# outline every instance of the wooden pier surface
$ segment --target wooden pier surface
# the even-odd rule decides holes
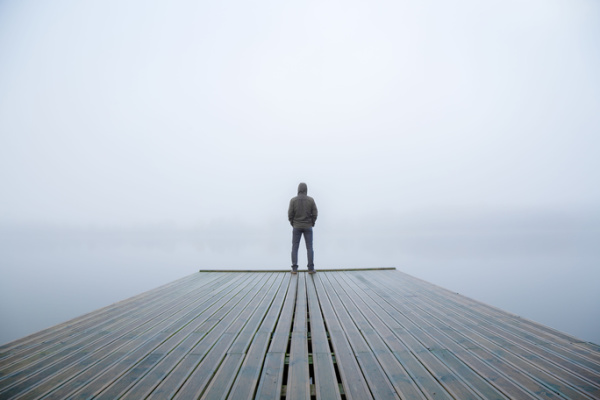
[[[327,399],[600,399],[600,347],[446,290],[395,270],[347,270],[292,274],[288,272],[201,272],[0,347],[0,399],[89,399]]]

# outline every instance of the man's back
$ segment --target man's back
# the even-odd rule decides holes
[[[288,218],[292,226],[296,228],[308,228],[313,227],[318,215],[318,211],[314,199],[307,195],[307,184],[301,183],[298,188],[298,195],[291,199],[288,211]]]

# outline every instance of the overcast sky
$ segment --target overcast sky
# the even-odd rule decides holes
[[[184,226],[223,220],[246,223],[281,220],[285,224],[287,204],[300,181],[306,181],[321,210],[321,218],[334,221],[458,208],[465,209],[596,209],[600,203],[600,4],[593,0],[493,1],[262,1],[118,1],[92,2],[68,1],[3,1],[0,5],[0,176],[2,191],[0,222],[117,225],[172,223]]]

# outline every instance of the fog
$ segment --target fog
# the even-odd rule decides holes
[[[504,214],[502,218],[464,214],[434,218],[430,215],[410,216],[398,220],[372,219],[337,225],[324,219],[315,229],[316,268],[393,267],[441,286],[595,343],[600,343],[599,294],[597,283],[600,278],[600,251],[598,245],[600,216],[587,214],[556,215],[529,213]],[[202,269],[289,269],[290,232],[287,223],[258,225],[220,224],[213,226],[197,226],[185,229],[167,225],[127,228],[86,228],[27,226],[4,228],[0,232],[3,273],[0,309],[3,321],[1,341],[9,341],[172,281]],[[301,249],[299,256],[301,265],[306,265],[306,255]]]
[[[317,268],[393,267],[428,281],[596,343],[600,343],[600,296],[595,284],[600,279],[600,74],[600,4],[590,1],[396,2],[326,1],[285,4],[270,2],[160,2],[130,0],[85,4],[69,1],[40,4],[32,1],[0,2],[0,342],[6,342],[203,269],[289,269],[291,231],[285,211],[301,180],[320,207],[315,233],[315,263]]]

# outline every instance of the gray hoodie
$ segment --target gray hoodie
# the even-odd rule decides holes
[[[318,215],[318,211],[314,199],[307,195],[307,185],[304,183],[300,183],[298,187],[298,195],[290,200],[288,212],[288,219],[294,228],[309,228],[314,226]]]

